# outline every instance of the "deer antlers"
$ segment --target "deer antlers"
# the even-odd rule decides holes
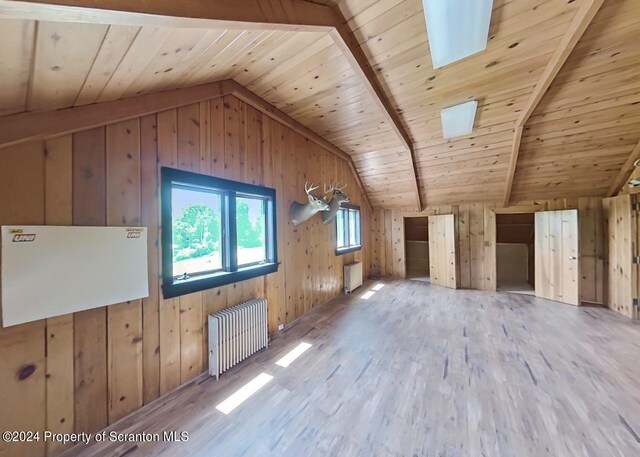
[[[313,182],[309,187],[308,182],[305,182],[305,192],[308,194],[313,191],[317,189],[318,189],[319,186],[313,186]]]
[[[329,187],[325,183],[324,185],[324,195],[328,194],[334,191],[335,190],[340,191],[344,190],[347,186],[347,184],[344,185],[340,187],[338,184],[338,186],[334,186],[332,183]]]

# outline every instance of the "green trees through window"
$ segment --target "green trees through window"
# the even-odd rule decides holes
[[[181,188],[175,188],[172,193],[172,202],[174,216],[172,225],[173,245],[173,260],[174,276],[189,275],[221,269],[223,265],[222,248],[222,213],[221,195],[213,192],[204,192]],[[237,257],[239,266],[265,262],[267,257],[266,234],[266,204],[264,199],[249,197],[236,197]]]
[[[264,200],[259,198],[237,197],[236,202],[237,249],[238,266],[262,262],[266,261],[266,234],[265,217],[266,209]]]
[[[177,187],[173,189],[172,194],[173,219],[172,224],[173,246],[173,262],[174,276],[201,272],[218,270],[222,268],[221,195],[217,193],[196,191]]]
[[[161,191],[162,205],[161,222],[163,297],[169,298],[240,281],[274,272],[278,270],[277,251],[275,189],[163,167]]]

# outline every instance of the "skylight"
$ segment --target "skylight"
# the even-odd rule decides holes
[[[478,102],[474,100],[468,102],[447,108],[441,111],[441,120],[442,124],[443,138],[448,139],[470,134],[472,131]]]
[[[493,0],[423,0],[423,4],[433,67],[439,68],[486,49],[487,45],[490,20]]]

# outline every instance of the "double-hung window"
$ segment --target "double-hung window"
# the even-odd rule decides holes
[[[342,204],[336,215],[336,254],[342,254],[355,251],[361,249],[361,226],[360,207],[354,205]]]
[[[275,193],[274,189],[163,167],[161,192],[162,210],[162,258],[163,296],[169,298],[240,281],[277,271]]]

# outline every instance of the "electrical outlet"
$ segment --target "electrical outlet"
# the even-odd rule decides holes
[[[281,331],[284,329],[284,324],[279,324],[278,326],[278,330]]]

